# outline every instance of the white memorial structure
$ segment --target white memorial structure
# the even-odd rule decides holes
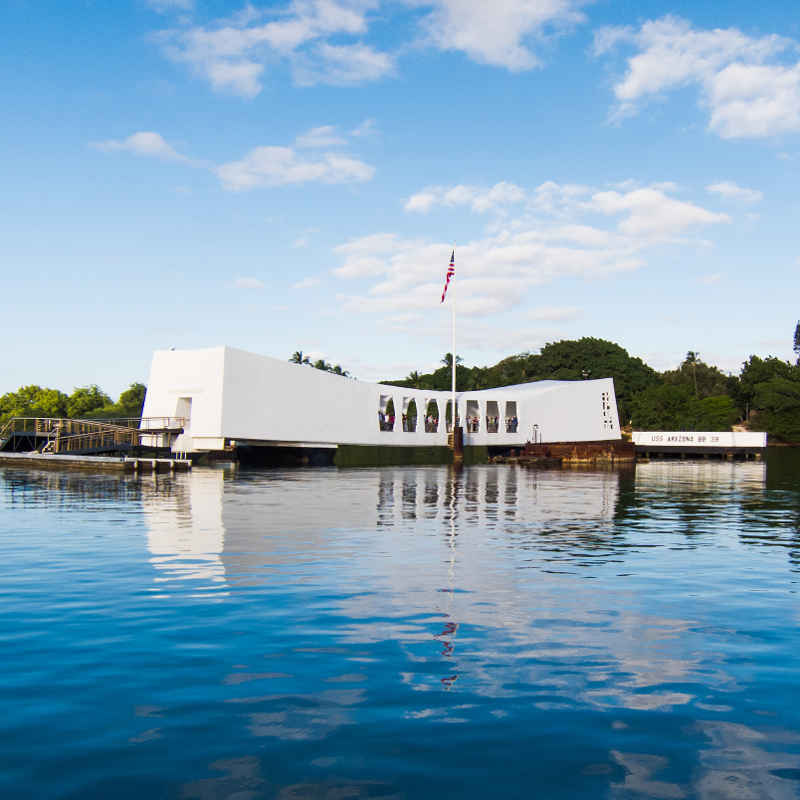
[[[165,442],[154,434],[152,445],[170,445],[173,451],[191,453],[216,451],[239,446],[336,448],[340,445],[407,447],[448,447],[451,393],[368,383],[225,346],[206,349],[155,351],[143,411],[143,418],[179,417],[185,420],[183,433]],[[621,438],[612,378],[578,381],[543,381],[485,390],[456,393],[457,421],[464,429],[464,446],[522,447],[527,442],[603,441]]]

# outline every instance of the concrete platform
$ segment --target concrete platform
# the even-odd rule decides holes
[[[191,469],[191,461],[183,459],[166,459],[90,456],[84,455],[78,456],[32,453],[12,453],[0,452],[0,466],[10,466],[40,468],[71,469],[76,470],[140,474],[146,472],[163,472],[186,471]]]

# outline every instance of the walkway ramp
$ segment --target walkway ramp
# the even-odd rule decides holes
[[[14,417],[0,431],[0,451],[15,452],[34,451],[45,453],[79,455],[113,453],[125,453],[141,446],[142,437],[155,434],[177,435],[184,430],[185,420],[177,418],[131,418],[108,420],[82,420],[63,418]]]

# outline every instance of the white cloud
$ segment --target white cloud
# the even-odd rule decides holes
[[[118,140],[112,139],[89,143],[92,147],[103,152],[129,152],[138,155],[158,158],[163,160],[187,162],[191,160],[180,153],[167,143],[159,133],[142,131],[133,134],[124,139]]]
[[[219,60],[212,61],[208,63],[205,70],[208,78],[215,90],[228,91],[241,96],[251,98],[259,94],[262,88],[260,79],[264,69],[263,65],[247,59],[240,59],[235,61]]]
[[[252,98],[262,90],[262,75],[268,63],[285,58],[294,67],[297,80],[306,83],[326,82],[340,84],[357,83],[382,77],[392,70],[392,57],[361,43],[330,44],[325,41],[330,37],[359,36],[367,32],[367,13],[378,6],[378,0],[294,0],[285,7],[262,12],[248,6],[247,13],[208,25],[163,31],[157,38],[168,57],[177,62],[188,64],[195,72],[209,80],[214,89]]]
[[[377,80],[392,73],[394,69],[394,60],[390,55],[363,44],[333,45],[326,43],[321,43],[308,53],[296,59],[294,65],[294,77],[297,84],[303,86],[326,84],[337,86],[355,85]]]
[[[635,270],[645,264],[645,251],[662,242],[683,242],[686,235],[700,228],[729,221],[728,217],[669,195],[670,183],[634,188],[626,192],[597,190],[580,184],[564,185],[549,181],[531,189],[503,183],[497,185],[515,189],[496,192],[463,184],[452,187],[430,187],[410,197],[405,207],[420,212],[438,205],[473,209],[476,199],[492,197],[511,202],[503,216],[493,218],[482,235],[456,247],[456,278],[450,289],[457,299],[460,314],[482,315],[506,311],[525,301],[533,288],[566,277],[595,280]],[[406,238],[387,232],[352,239],[334,250],[343,261],[332,273],[339,279],[358,282],[359,290],[339,294],[339,301],[347,311],[379,314],[392,318],[438,307],[451,245],[446,242]],[[533,320],[556,322],[576,318],[581,310],[572,306],[535,309],[530,315]]]
[[[706,190],[710,193],[719,195],[726,199],[736,200],[751,204],[759,202],[763,199],[763,193],[760,191],[740,186],[733,182],[728,181],[724,181],[707,186]]]
[[[453,206],[468,206],[477,212],[485,212],[520,203],[526,199],[526,194],[522,189],[514,184],[506,182],[500,182],[487,189],[464,185],[457,185],[449,188],[438,186],[428,187],[410,197],[404,205],[406,211],[426,213],[432,209],[434,205]]]
[[[363,121],[350,132],[353,137],[365,137],[370,136],[377,132],[377,122],[372,118],[368,118]]]
[[[239,289],[262,289],[266,285],[260,279],[253,277],[237,277],[233,283],[233,287]]]
[[[800,131],[800,62],[792,67],[774,65],[732,64],[712,77],[708,87],[708,97],[711,108],[710,128],[724,138],[756,138],[767,137],[783,133]]]
[[[313,128],[297,137],[295,141],[295,146],[299,148],[320,148],[333,147],[345,144],[346,140],[342,136],[338,134],[335,126],[327,125]]]
[[[190,159],[177,151],[156,132],[138,132],[124,139],[93,142],[89,146],[104,152],[123,151],[209,169],[219,178],[224,188],[233,191],[245,190],[261,186],[277,186],[315,182],[334,184],[368,181],[374,176],[374,168],[361,160],[342,153],[327,152],[312,156],[299,153],[293,147],[277,146],[255,147],[240,160],[217,165]],[[344,143],[344,139],[337,137],[334,126],[320,126],[296,138],[296,146],[310,149]]]
[[[596,211],[606,215],[625,215],[618,225],[619,233],[632,237],[661,238],[672,236],[694,226],[730,221],[727,215],[714,213],[696,205],[671,197],[669,193],[678,190],[674,182],[661,182],[623,192],[615,191],[594,192],[590,187],[576,184],[564,184],[548,181],[529,191],[512,183],[500,182],[489,188],[461,184],[451,187],[429,186],[408,198],[403,208],[408,212],[427,213],[437,206],[450,207],[467,207],[476,212],[496,211],[507,215],[514,206],[531,213],[566,218],[575,216],[579,209]],[[610,245],[610,232],[574,222],[539,232],[547,240],[562,240],[589,246]],[[528,224],[527,217],[517,218],[510,225]]]
[[[714,273],[705,275],[700,277],[700,282],[705,285],[713,285],[718,283],[723,279],[723,274],[719,272]]]
[[[438,194],[430,190],[422,190],[424,191],[412,195],[406,202],[404,207],[406,211],[422,212],[423,213],[428,212],[439,200]]]
[[[595,193],[586,205],[587,208],[609,215],[626,215],[618,224],[619,232],[629,236],[658,240],[675,236],[690,228],[702,225],[731,222],[726,214],[715,213],[696,205],[670,197],[661,190],[649,187],[623,193],[608,191]]]
[[[313,182],[334,183],[362,182],[370,180],[375,172],[373,167],[357,159],[335,153],[325,153],[314,159],[302,157],[290,147],[264,146],[252,149],[243,159],[218,166],[214,170],[226,189],[234,191],[246,190],[262,186],[277,186]]]
[[[528,70],[539,65],[540,61],[530,45],[558,29],[581,22],[585,19],[578,9],[583,3],[573,0],[504,0],[490,4],[485,0],[409,0],[414,5],[431,8],[422,23],[429,41],[441,50],[460,51],[477,62],[506,68],[512,71]]]
[[[777,35],[757,37],[747,35],[736,29],[696,30],[688,21],[672,16],[644,22],[640,28],[603,28],[595,34],[594,50],[597,55],[603,55],[620,46],[632,46],[637,52],[627,60],[627,71],[613,88],[619,104],[614,116],[621,117],[636,113],[639,102],[660,93],[688,86],[697,86],[700,92],[699,104],[709,112],[709,129],[724,138],[760,138],[800,130],[800,62],[776,63],[777,59],[797,50],[797,43]]]
[[[287,62],[298,85],[352,85],[377,80],[395,72],[395,56],[366,42],[371,14],[383,5],[386,18],[391,7],[378,0],[291,0],[287,4],[262,10],[249,5],[239,14],[207,23],[163,31],[155,37],[168,58],[186,65],[210,82],[214,90],[231,92],[248,98],[261,93],[264,71],[278,62]],[[423,42],[440,50],[461,52],[478,63],[502,67],[515,72],[538,67],[541,62],[536,52],[558,33],[586,20],[579,9],[589,0],[505,0],[492,4],[482,0],[404,0],[405,4],[421,11],[420,27]],[[191,7],[192,0],[148,0],[161,10]]]
[[[576,184],[560,184],[553,181],[547,181],[535,188],[531,198],[531,203],[534,208],[542,213],[564,215],[572,214],[576,205],[582,197],[591,191],[588,187]]]
[[[290,289],[304,289],[313,287],[319,284],[319,279],[314,277],[307,277],[291,285]]]
[[[593,249],[550,244],[534,229],[516,233],[504,232],[466,243],[456,249],[456,278],[450,289],[457,295],[459,313],[481,315],[507,310],[521,302],[530,288],[563,276],[599,277],[636,268],[643,263],[631,250]],[[341,299],[346,310],[385,313],[435,308],[439,304],[450,245],[445,243],[404,240],[391,233],[355,239],[336,249],[345,261],[334,273],[339,278],[378,278],[363,295],[342,295]]]

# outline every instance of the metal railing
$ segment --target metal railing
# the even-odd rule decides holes
[[[126,418],[88,419],[84,420],[101,423],[106,423],[120,427],[135,428],[144,431],[163,432],[172,431],[179,432],[185,428],[187,421],[186,417],[136,417]]]
[[[4,443],[12,436],[30,436],[36,439],[46,439],[42,452],[59,453],[120,450],[140,446],[140,436],[170,431],[178,432],[184,429],[186,419],[176,417],[132,418],[121,420],[82,420],[62,418],[14,417],[0,431],[0,443]],[[119,424],[119,422],[137,423],[133,424]]]

